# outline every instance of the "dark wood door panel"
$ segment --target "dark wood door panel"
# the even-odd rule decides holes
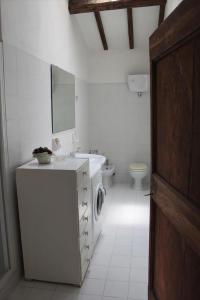
[[[155,33],[151,36],[150,40],[151,60],[157,60],[162,58],[162,56],[172,49],[176,49],[181,43],[184,44],[186,40],[191,38],[191,35],[194,35],[199,32],[200,26],[199,14],[200,10],[200,0],[184,0],[179,6],[161,25]]]
[[[189,202],[187,198],[177,191],[169,184],[157,175],[153,174],[152,178],[152,182],[153,200],[170,222],[188,243],[192,249],[194,249],[200,256],[200,210],[198,209]]]
[[[152,194],[151,203],[150,230],[150,255],[149,288],[149,300],[200,300],[200,294],[200,178],[199,174],[200,166],[200,0],[183,0],[171,16],[167,18],[153,35],[150,40],[151,76],[152,130],[152,181],[151,190]]]
[[[182,279],[178,275],[183,273],[183,266],[182,262],[184,258],[184,244],[181,237],[174,228],[162,212],[157,205],[156,211],[156,215],[155,242],[155,252],[154,254],[156,258],[154,268],[154,292],[157,299],[168,300],[173,300],[182,299]]]
[[[170,76],[170,81],[168,81],[169,73],[162,71],[167,68],[174,63],[171,57],[167,57],[164,61],[158,63],[157,68],[155,75],[158,80],[156,80],[157,90],[156,89],[157,94],[156,98],[157,100],[154,104],[154,111],[157,113],[154,115],[156,126],[155,130],[156,130],[155,134],[156,138],[154,151],[156,151],[157,156],[154,161],[155,167],[155,171],[168,181],[170,180],[170,152],[168,148],[166,148],[170,143],[170,134],[168,134],[170,129],[169,122],[168,118],[170,118],[170,111],[171,107],[169,103],[165,99],[170,90],[174,95],[174,87],[173,83],[175,79],[171,73]],[[163,101],[159,101],[160,98]],[[173,133],[171,131],[171,136]]]
[[[200,34],[195,40],[195,44],[194,42],[195,47],[194,66],[194,94],[193,117],[193,134],[192,132],[193,139],[192,143],[191,168],[190,188],[189,195],[192,201],[199,207],[200,207]]]
[[[158,206],[156,206],[155,221],[155,238],[154,255],[156,258],[154,261],[154,269],[152,289],[154,297],[151,299],[174,300],[200,300],[200,287],[199,283],[200,273],[200,257],[198,253],[191,249],[190,245],[176,229],[176,228]]]
[[[200,278],[200,256],[195,252],[186,244],[185,252],[184,267],[184,271],[182,274],[182,278],[184,278],[183,283],[183,292],[182,299],[180,300],[199,300],[200,298],[200,286],[199,282]]]
[[[157,85],[156,105],[157,133],[156,132],[157,139],[156,150],[157,154],[156,169],[157,173],[161,175],[166,180],[180,191],[186,195],[188,194],[189,184],[190,161],[192,130],[192,98],[193,76],[193,41],[178,50],[167,56],[157,63],[156,81]]]

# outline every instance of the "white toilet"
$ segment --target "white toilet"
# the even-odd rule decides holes
[[[146,176],[148,172],[148,168],[146,164],[142,163],[134,163],[129,166],[129,172],[130,176],[134,179],[134,189],[138,190],[142,190],[142,179]]]

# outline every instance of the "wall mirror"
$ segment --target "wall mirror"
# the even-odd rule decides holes
[[[52,94],[51,92],[52,104],[52,129],[53,133],[57,133],[63,131],[75,128],[75,76],[72,74],[65,71],[61,69],[56,66],[52,65],[51,68],[51,86]]]

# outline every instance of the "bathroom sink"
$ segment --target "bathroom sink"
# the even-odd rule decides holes
[[[91,154],[75,152],[73,155],[76,158],[82,158],[89,159],[89,165],[91,179],[97,171],[101,169],[102,165],[105,163],[106,159],[104,156],[95,154]]]
[[[100,167],[105,163],[106,159],[103,155],[92,154],[82,153],[76,152],[75,154],[74,152],[74,157],[79,158],[84,158],[89,159],[89,163],[92,164],[96,164],[100,166]]]
[[[90,175],[92,178],[93,176],[97,171],[101,169],[102,165],[105,163],[106,159],[105,157],[101,155],[91,154],[77,152],[73,152],[71,155],[71,157],[83,159],[89,159],[89,163]],[[64,161],[68,159],[68,157],[64,155],[59,155],[61,156],[55,156],[54,159],[57,162],[63,163]]]

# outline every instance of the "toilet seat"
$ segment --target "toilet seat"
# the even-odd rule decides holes
[[[147,169],[147,165],[143,163],[132,163],[134,164],[130,164],[129,169],[131,171],[138,171],[139,172],[148,170]]]

